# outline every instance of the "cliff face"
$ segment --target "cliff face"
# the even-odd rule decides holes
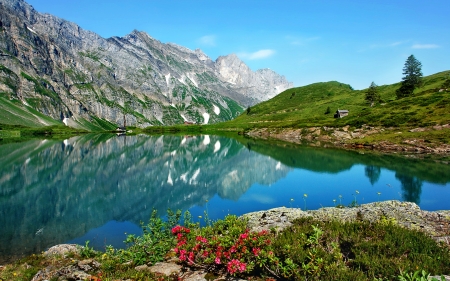
[[[124,37],[114,37],[105,39],[92,32],[84,30],[75,24],[48,14],[37,13],[32,7],[22,0],[0,0],[0,88],[1,98],[18,101],[23,106],[29,106],[53,118],[75,127],[83,127],[85,121],[101,123],[101,119],[111,122],[111,126],[122,123],[125,115],[127,125],[145,126],[154,125],[169,125],[187,121],[201,123],[212,123],[232,119],[242,112],[243,107],[268,99],[285,89],[292,86],[285,78],[269,70],[252,71],[234,55],[219,58],[214,62],[200,50],[193,51],[175,44],[164,44],[143,32],[135,31]]]
[[[246,97],[252,99],[253,103],[257,103],[261,101],[267,100],[275,96],[279,93],[285,90],[294,87],[292,83],[286,81],[284,77],[269,69],[261,69],[254,72],[243,62],[235,55],[231,53],[231,55],[219,57],[216,61],[216,68],[223,81],[230,83],[233,89],[237,91],[243,92]]]

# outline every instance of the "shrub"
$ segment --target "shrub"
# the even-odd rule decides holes
[[[316,221],[309,218],[297,220],[292,227],[282,232],[275,240],[273,246],[275,256],[282,260],[289,258],[298,267],[290,277],[297,280],[302,280],[306,277],[310,280],[371,280],[378,278],[393,280],[397,278],[399,271],[410,271],[420,268],[433,274],[446,272],[450,272],[450,264],[446,261],[450,260],[450,252],[448,248],[441,247],[433,240],[422,232],[405,229],[400,227],[394,223],[372,223],[365,221],[361,221],[349,223]]]
[[[158,215],[157,211],[153,209],[148,225],[141,224],[143,231],[143,236],[128,235],[125,241],[129,248],[125,249],[116,250],[111,247],[108,247],[105,258],[116,263],[132,262],[133,265],[152,264],[162,261],[166,255],[175,245],[175,240],[171,233],[171,229],[178,223],[181,217],[181,211],[173,212],[169,209],[167,212],[167,221],[162,220]]]
[[[209,271],[234,275],[246,273],[259,274],[262,272],[269,273],[271,265],[280,263],[273,253],[272,241],[274,235],[267,231],[255,232],[251,232],[246,227],[246,222],[230,215],[223,220],[218,220],[211,225],[203,228],[195,227],[190,229],[182,226],[177,226],[172,229],[173,236],[176,236],[177,242],[174,251],[181,261],[190,266],[203,268]]]

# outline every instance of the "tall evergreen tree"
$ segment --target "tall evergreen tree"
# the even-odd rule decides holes
[[[410,55],[407,59],[404,66],[403,71],[403,75],[401,87],[396,91],[397,98],[402,98],[411,95],[416,87],[420,87],[422,82],[422,77],[423,75],[421,71],[422,64],[413,56],[415,55]]]
[[[378,92],[378,86],[373,82],[372,82],[366,93],[365,98],[371,105],[372,107],[374,103],[375,102],[380,100],[380,96]]]

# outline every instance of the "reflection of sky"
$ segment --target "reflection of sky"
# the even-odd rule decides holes
[[[89,246],[94,248],[98,250],[104,250],[106,246],[111,245],[117,248],[123,248],[127,245],[123,242],[126,238],[127,234],[142,235],[142,229],[134,223],[126,221],[122,222],[114,221],[109,221],[109,222],[98,228],[91,229],[84,235],[75,239],[65,242],[67,243],[74,244],[85,245],[85,241],[89,241]]]
[[[222,199],[217,195],[208,202],[208,211],[210,219],[218,219],[227,214],[240,215],[249,212],[269,209],[282,206],[289,207],[306,208],[311,210],[323,207],[331,207],[341,202],[346,206],[356,199],[359,204],[388,200],[398,200],[403,201],[401,183],[395,176],[395,172],[385,169],[381,169],[380,177],[373,187],[365,173],[365,165],[355,165],[350,169],[337,174],[320,173],[299,169],[292,170],[288,175],[269,186],[254,184],[236,201]],[[450,184],[444,185],[439,185],[423,182],[419,205],[422,209],[431,211],[435,210],[450,209]],[[206,206],[196,206],[190,209],[195,218],[203,214]],[[303,198],[306,193],[308,198]]]
[[[359,204],[388,200],[403,200],[402,196],[403,192],[400,181],[395,177],[395,172],[382,168],[378,181],[372,186],[369,179],[365,174],[365,165],[355,165],[350,169],[337,174],[320,173],[299,169],[294,169],[285,177],[270,185],[254,184],[236,201],[221,198],[217,194],[207,201],[198,203],[189,209],[194,222],[200,222],[204,225],[205,212],[206,210],[210,219],[215,220],[223,218],[228,214],[240,215],[250,212],[270,209],[283,206],[288,207],[294,207],[311,210],[323,207],[331,207],[341,202],[346,206],[356,199]],[[103,250],[105,245],[111,244],[115,247],[123,247],[124,233],[133,234],[143,233],[138,226],[130,222],[121,222],[111,221],[101,227],[91,230],[83,236],[68,242],[82,244],[87,240],[91,241],[90,245]],[[450,209],[450,184],[441,185],[423,182],[420,197],[420,207],[425,210],[437,210]],[[306,193],[308,198],[303,198]],[[342,198],[338,199],[340,194]]]

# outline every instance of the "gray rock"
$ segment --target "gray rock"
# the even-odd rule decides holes
[[[182,267],[182,266],[173,263],[157,262],[159,263],[155,263],[153,266],[149,267],[149,271],[153,273],[157,273],[162,274],[168,276],[174,274],[180,274]]]
[[[433,280],[433,278],[437,279],[439,281],[443,280],[441,278],[441,276],[431,276],[427,279],[429,280]],[[445,281],[450,281],[450,276],[446,275],[443,275]]]
[[[54,255],[65,257],[70,253],[78,253],[79,251],[79,249],[77,245],[73,244],[58,244],[60,245],[56,245],[50,248],[46,251],[44,253],[45,256],[56,256]]]
[[[77,264],[80,269],[86,272],[89,271],[98,269],[102,265],[96,261],[92,259],[86,259],[88,260],[79,261],[78,264]]]
[[[136,265],[135,270],[140,271],[149,271],[149,266],[145,264],[143,265],[137,266]]]
[[[264,211],[254,212],[242,215],[242,218],[248,220],[248,227],[253,231],[260,232],[258,231],[276,229],[274,230],[280,231],[292,225],[292,221],[298,218],[305,217],[312,217],[309,213],[297,208],[292,208],[280,207]]]
[[[267,230],[273,228],[280,230],[290,226],[293,220],[303,217],[310,217],[322,221],[338,220],[336,221],[349,222],[359,220],[374,222],[380,222],[393,223],[406,228],[423,231],[439,242],[444,242],[450,246],[448,232],[450,229],[450,217],[448,211],[444,211],[430,212],[421,210],[417,204],[409,202],[401,202],[394,199],[389,201],[377,202],[366,204],[353,208],[338,208],[332,207],[322,208],[318,210],[304,211],[294,208],[277,208],[266,211],[255,212],[243,215],[242,218],[248,220],[248,227],[253,231]]]

